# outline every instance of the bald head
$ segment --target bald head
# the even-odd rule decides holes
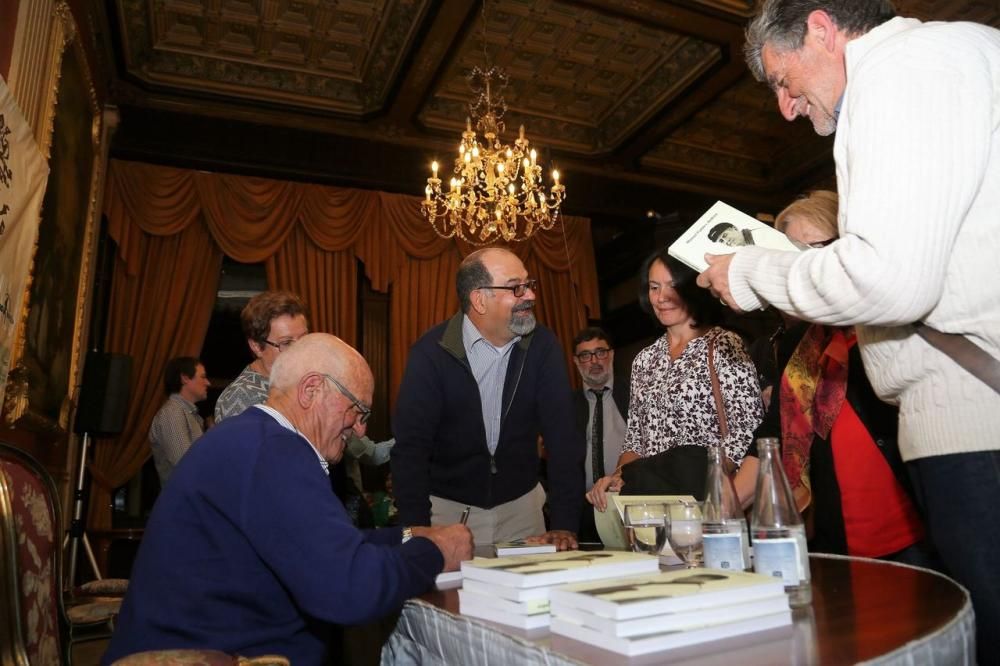
[[[370,385],[372,381],[371,371],[365,359],[352,347],[336,336],[323,333],[313,333],[303,337],[287,350],[279,355],[272,368],[271,377],[271,391],[284,391],[297,385],[302,378],[311,372],[330,374],[342,382],[357,378]]]
[[[323,333],[312,333],[301,338],[278,356],[272,368],[270,377],[271,383],[267,403],[285,416],[316,446],[327,460],[335,461],[340,458],[344,440],[354,431],[364,434],[364,425],[360,423],[358,402],[365,409],[370,409],[374,380],[367,362],[357,351],[337,337]]]

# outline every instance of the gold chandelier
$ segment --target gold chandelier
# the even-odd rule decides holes
[[[476,97],[468,106],[470,112],[460,145],[448,191],[443,191],[437,160],[431,164],[432,176],[428,178],[422,210],[435,232],[443,238],[457,237],[474,245],[486,245],[500,241],[513,242],[527,240],[537,229],[550,230],[558,218],[560,206],[565,197],[565,187],[560,183],[558,170],[551,171],[552,187],[546,188],[535,149],[530,149],[523,124],[512,146],[502,144],[500,136],[504,130],[503,116],[507,109],[504,100],[499,94],[507,84],[507,77],[500,68],[490,66],[486,46],[486,7],[483,2],[483,46],[486,69],[474,68],[468,78]],[[483,139],[481,144],[473,127],[473,120]],[[492,90],[495,82],[499,90]]]

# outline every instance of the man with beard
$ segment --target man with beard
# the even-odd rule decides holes
[[[614,348],[607,333],[599,327],[588,327],[579,332],[574,339],[574,359],[584,384],[583,388],[573,394],[578,429],[586,438],[584,478],[585,489],[589,492],[594,482],[614,470],[624,441],[630,391],[629,378],[614,376]],[[592,507],[584,498],[579,535],[581,541],[599,542]]]
[[[562,351],[552,331],[537,324],[533,313],[537,285],[516,255],[503,248],[485,248],[466,256],[456,275],[456,288],[462,311],[424,334],[411,348],[394,415],[395,446],[390,457],[400,524],[437,525],[458,522],[465,511],[477,546],[534,536],[563,550],[575,548],[583,488],[583,440],[574,426],[571,392]],[[545,493],[538,481],[540,435],[548,453],[550,531],[546,531],[543,509]]]

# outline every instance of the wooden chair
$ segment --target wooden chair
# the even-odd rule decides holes
[[[11,446],[0,443],[0,607],[0,666],[31,666],[69,663],[70,632],[62,602],[61,541],[62,530],[56,500],[57,494],[49,474],[29,455]]]
[[[4,611],[0,620],[0,666],[68,664],[72,644],[110,637],[122,600],[121,596],[80,596],[68,606],[64,603],[61,540],[63,530],[55,486],[46,470],[28,454],[12,446],[0,442],[0,603]]]

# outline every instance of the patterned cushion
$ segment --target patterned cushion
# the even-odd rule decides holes
[[[49,488],[45,480],[17,459],[0,459],[0,482],[4,483],[11,503],[16,539],[16,554],[19,584],[19,601],[26,653],[30,664],[52,664],[61,662],[59,616],[59,583],[57,579],[57,559],[60,555],[58,537],[55,533],[56,519]]]
[[[87,596],[124,596],[127,591],[128,583],[128,579],[114,578],[105,578],[105,579],[90,581],[80,586],[75,590],[75,594]]]
[[[123,600],[122,597],[92,597],[78,603],[73,604],[67,607],[66,612],[70,623],[75,626],[108,622],[114,619],[118,614]]]

